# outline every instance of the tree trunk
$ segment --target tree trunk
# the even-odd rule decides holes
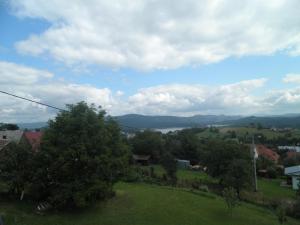
[[[25,192],[23,191],[25,190],[22,190],[20,198],[21,202],[23,200]]]

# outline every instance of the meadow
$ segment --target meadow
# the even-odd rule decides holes
[[[175,188],[138,183],[119,183],[115,186],[116,196],[112,199],[98,204],[90,208],[80,212],[72,213],[53,212],[45,215],[38,215],[34,213],[31,205],[26,203],[0,202],[0,212],[4,217],[5,221],[5,225],[19,224],[20,225],[116,225],[164,225],[168,224],[177,225],[225,225],[251,225],[255,224],[260,225],[271,225],[278,224],[277,218],[273,211],[247,203],[242,203],[235,209],[232,218],[227,210],[223,199],[213,194],[201,192],[192,192],[188,190]],[[289,218],[286,225],[294,225],[299,224],[299,221]]]

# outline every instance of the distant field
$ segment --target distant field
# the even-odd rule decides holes
[[[197,134],[199,138],[215,138],[224,137],[227,133],[229,131],[235,131],[237,136],[239,137],[243,137],[246,135],[252,136],[254,134],[260,133],[264,135],[267,139],[271,139],[279,137],[283,137],[287,134],[284,132],[273,131],[269,129],[260,129],[248,127],[221,127],[223,128],[219,128],[220,133],[212,132],[208,129],[202,132]],[[300,138],[300,131],[299,129],[295,129],[291,131],[291,137]]]
[[[278,224],[277,219],[273,212],[250,204],[243,203],[235,210],[232,218],[228,213],[223,199],[212,194],[197,194],[181,189],[142,184],[137,184],[119,183],[116,187],[117,195],[114,199],[109,200],[105,203],[100,203],[96,206],[80,213],[78,212],[74,214],[66,213],[55,213],[43,216],[37,215],[32,212],[32,208],[25,204],[7,203],[0,202],[0,212],[6,220],[5,225],[19,224],[20,225],[155,225],[237,225],[271,225]],[[299,224],[299,221],[289,218],[286,224],[293,225]]]
[[[258,186],[259,192],[260,192],[266,197],[272,199],[291,198],[289,199],[295,198],[296,194],[294,190],[293,190],[289,187],[284,187],[280,186],[280,184],[282,180],[278,179],[264,179],[260,178],[262,179],[258,179]],[[218,182],[218,180],[209,176],[208,174],[203,172],[180,169],[177,173],[177,177],[180,179],[199,179],[209,181],[215,183],[213,182]],[[162,175],[164,173],[164,169],[160,166],[155,165],[154,168],[155,173]],[[147,168],[149,167],[145,167],[143,168]]]
[[[206,173],[199,171],[193,171],[185,169],[180,169],[177,171],[177,175],[178,179],[196,179],[209,180],[214,183],[215,179],[211,177]],[[155,173],[159,175],[161,175],[166,172],[164,170],[161,166],[158,165],[155,165],[154,168]],[[142,168],[148,168],[150,167],[146,166]]]

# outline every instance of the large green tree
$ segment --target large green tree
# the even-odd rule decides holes
[[[228,167],[227,172],[222,175],[221,176],[224,185],[231,187],[235,189],[239,198],[240,198],[240,191],[244,188],[251,184],[251,171],[253,171],[251,167],[250,160],[242,159],[234,159],[230,164]]]
[[[221,177],[228,172],[233,160],[240,159],[244,159],[250,162],[250,151],[249,147],[237,143],[232,141],[227,141],[215,139],[212,139],[207,141],[203,144],[203,148],[205,152],[204,157],[204,163],[207,167],[209,174],[214,177]]]
[[[120,178],[126,169],[129,159],[129,154],[128,147],[124,142],[121,135],[119,127],[116,122],[111,119],[106,117],[104,111],[98,110],[92,105],[90,106],[83,102],[73,105],[67,105],[68,110],[59,113],[54,120],[49,120],[49,126],[45,132],[41,147],[41,151],[37,154],[35,163],[37,171],[33,179],[32,190],[38,199],[45,199],[51,203],[55,208],[78,207],[84,207],[98,200],[111,196],[113,184]]]

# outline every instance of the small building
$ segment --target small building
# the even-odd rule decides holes
[[[176,160],[177,162],[177,167],[182,169],[186,169],[190,168],[190,164],[191,165],[189,160],[176,159],[178,160]]]
[[[141,155],[133,154],[133,160],[135,164],[145,165],[149,165],[151,156],[149,155]]]
[[[298,190],[299,189],[300,181],[300,165],[296,166],[294,166],[285,168],[285,175],[290,176],[292,179],[292,187],[294,190]]]

